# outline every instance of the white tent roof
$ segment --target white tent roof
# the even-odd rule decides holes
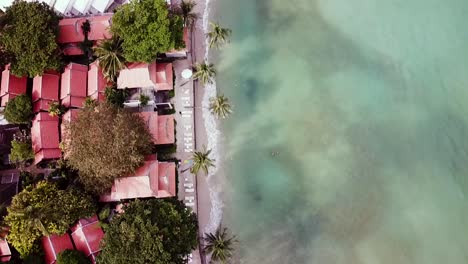
[[[94,0],[75,0],[73,7],[73,9],[74,9],[83,14],[85,14],[88,12],[93,1]]]
[[[55,10],[60,13],[65,15],[65,14],[69,12],[73,6],[75,0],[56,0],[54,7]]]
[[[113,0],[94,0],[91,6],[99,12],[102,13],[106,12],[107,8],[113,3]]]
[[[13,0],[0,0],[0,9],[5,10],[5,8],[10,6],[12,4]]]

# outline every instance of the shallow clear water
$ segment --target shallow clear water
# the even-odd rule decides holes
[[[217,82],[218,90],[232,99],[235,106],[235,114],[224,123],[225,183],[225,221],[241,239],[239,254],[242,263],[314,263],[413,264],[468,263],[468,206],[467,202],[468,178],[468,0],[216,0],[217,15],[213,18],[232,28],[234,32],[232,43],[220,52],[217,64],[220,72]]]

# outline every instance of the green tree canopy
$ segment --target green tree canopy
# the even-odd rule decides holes
[[[113,220],[110,224],[106,232],[103,242],[103,248],[98,258],[98,263],[105,264],[125,264],[129,263],[142,264],[152,263],[155,264],[165,264],[169,263],[178,264],[186,263],[184,259],[197,245],[197,230],[198,228],[196,215],[185,207],[182,202],[175,200],[171,200],[167,201],[159,199],[131,202],[125,209],[124,213]]]
[[[30,185],[12,199],[12,204],[7,208],[8,214],[5,218],[5,222],[10,228],[9,241],[22,256],[28,255],[33,252],[35,243],[41,236],[52,234],[64,234],[70,226],[77,220],[84,217],[88,217],[94,214],[96,210],[95,205],[91,197],[75,189],[59,190],[55,184],[43,181],[38,183],[36,187]]]
[[[11,147],[11,152],[9,157],[12,162],[17,163],[25,162],[29,160],[34,159],[34,153],[32,149],[31,142],[26,141],[22,141],[15,139],[11,142],[12,149]]]
[[[59,253],[57,256],[56,264],[91,264],[91,262],[84,253],[80,251],[67,249]]]
[[[47,4],[40,2],[29,2],[16,0],[6,11],[2,20],[0,44],[6,53],[12,55],[11,67],[12,73],[18,76],[26,76],[33,77],[37,75],[42,75],[44,71],[49,69],[58,70],[61,66],[61,59],[60,50],[56,42],[56,38],[58,33],[58,26],[59,18],[56,14]]]
[[[123,39],[122,46],[125,58],[129,61],[134,62],[151,62],[156,58],[157,54],[184,47],[183,34],[183,19],[179,16],[169,12],[167,4],[165,0],[142,0],[138,1],[132,1],[125,5],[119,7],[113,17],[111,28],[112,33]]]
[[[64,152],[69,164],[75,169],[79,170],[79,179],[87,190],[96,194],[101,194],[109,190],[117,177],[124,176],[132,172],[144,162],[144,156],[150,154],[153,146],[152,137],[148,130],[146,125],[142,119],[137,115],[120,108],[117,108],[107,103],[101,103],[95,108],[86,108],[81,111],[77,119],[68,126],[68,138],[63,142]]]
[[[9,123],[18,124],[28,124],[31,120],[33,116],[32,105],[31,99],[27,94],[23,94],[17,96],[9,101],[6,105],[4,115],[6,119]]]

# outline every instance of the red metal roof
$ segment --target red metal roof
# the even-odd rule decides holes
[[[70,56],[79,55],[83,55],[84,53],[82,49],[77,45],[79,44],[74,43],[70,43],[63,47],[62,50],[64,54],[65,55]]]
[[[46,236],[42,238],[42,246],[44,250],[45,256],[44,256],[46,263],[47,264],[53,264],[56,262],[57,256],[59,253],[67,249],[74,249],[72,242],[67,232],[66,234],[60,236],[56,235]]]
[[[5,94],[5,95],[1,97],[1,106],[3,107],[7,106],[6,105],[9,101],[17,96],[16,94],[7,94],[9,93]]]
[[[18,77],[10,73],[10,65],[6,65],[5,68],[2,73],[1,83],[0,90],[0,97],[2,97],[2,101],[0,105],[5,106],[8,101],[14,97],[15,96],[7,96],[10,95],[15,95],[24,94],[26,93],[27,77]]]
[[[48,113],[44,112],[39,112],[33,120],[31,130],[31,136],[32,146],[35,153],[35,165],[44,159],[51,159],[60,158],[61,154],[59,147],[59,140],[58,117],[51,117]]]
[[[173,144],[175,140],[174,137],[174,115],[160,115],[159,117],[157,112],[140,112],[139,114],[143,119],[153,137],[154,144]]]
[[[155,80],[156,86],[156,90],[160,91],[163,90],[172,90],[173,88],[173,72],[172,63],[159,63],[156,65]]]
[[[62,100],[62,104],[66,107],[82,107],[82,104],[85,99],[86,95],[87,78],[88,68],[87,66],[74,63],[70,63],[65,69],[64,73],[62,73],[61,80],[61,84],[60,99]]]
[[[65,112],[62,116],[61,129],[61,139],[63,142],[67,135],[66,136],[66,131],[65,129],[67,124],[69,124],[69,123],[77,118],[80,110],[78,109],[69,109],[69,110]]]
[[[0,262],[6,262],[10,260],[11,258],[11,252],[10,248],[8,244],[5,240],[0,240]]]
[[[154,155],[147,159],[142,167],[139,168],[130,176],[120,178],[116,179],[111,191],[109,194],[100,196],[100,200],[104,202],[117,201],[124,199],[129,199],[150,197],[154,197],[158,198],[174,196],[176,195],[175,187],[176,183],[175,174],[175,163],[169,162],[158,162]]]
[[[44,111],[48,111],[49,107],[49,103],[54,101],[58,101],[59,97],[59,82],[60,78],[58,73],[46,73],[43,75],[34,77],[33,82],[32,98],[33,104],[33,108],[34,112]]]
[[[57,41],[60,43],[72,43],[81,42],[84,40],[84,36],[83,32],[81,28],[82,24],[87,20],[90,22],[91,30],[88,35],[88,40],[100,40],[113,37],[112,36],[109,30],[110,24],[111,24],[112,14],[106,15],[75,18],[65,18],[59,21],[59,33]]]
[[[103,75],[101,70],[98,65],[98,61],[96,59],[96,61],[89,65],[88,78],[88,83],[87,96],[90,97],[95,100],[99,101],[103,101],[104,99],[104,95],[105,89],[108,83],[107,82]]]
[[[97,255],[101,250],[100,245],[101,240],[104,236],[104,232],[100,226],[97,216],[92,217],[87,219],[80,219],[76,225],[71,228],[72,234],[71,233],[72,238],[77,250],[84,252],[86,255],[92,259],[93,263],[95,263],[95,259]]]

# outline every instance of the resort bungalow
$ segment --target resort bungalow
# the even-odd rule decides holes
[[[72,233],[71,234],[72,239],[75,245],[76,249],[82,252],[91,259],[95,264],[97,255],[101,251],[100,244],[101,241],[104,236],[104,232],[100,226],[97,216],[92,217],[87,219],[80,219],[76,225],[71,228]]]
[[[61,252],[68,249],[72,250],[74,249],[73,244],[68,233],[63,234],[65,235],[56,235],[44,236],[41,241],[44,252],[44,256],[45,262],[47,264],[55,264],[57,259],[57,255]]]
[[[61,157],[61,151],[59,147],[59,126],[57,117],[51,117],[48,113],[44,112],[39,112],[33,120],[31,130],[31,138],[33,150],[35,154],[34,164],[37,164],[44,160],[57,159]]]
[[[108,83],[104,77],[102,72],[98,65],[98,61],[95,61],[89,65],[88,76],[87,96],[99,102],[104,101],[105,97],[104,95],[105,89]]]
[[[172,63],[158,63],[154,62],[149,64],[147,63],[135,63],[128,65],[128,67],[120,71],[119,76],[117,80],[117,88],[123,89],[126,88],[151,88],[157,91],[173,90],[173,80]]]
[[[41,76],[34,77],[33,82],[32,98],[33,104],[33,109],[35,113],[42,111],[48,111],[50,102],[59,101],[59,84],[60,78],[59,74],[55,73],[45,73]]]
[[[109,194],[103,195],[100,197],[100,201],[105,202],[113,202],[127,199],[146,198],[152,197],[159,198],[172,197],[176,195],[176,186],[175,163],[171,162],[158,162],[155,155],[148,157],[143,166],[137,169],[132,175],[116,179]]]
[[[6,262],[10,261],[11,257],[11,251],[9,246],[6,240],[0,240],[0,262]]]
[[[83,51],[79,47],[79,43],[83,41],[85,37],[82,28],[83,23],[89,20],[90,26],[90,31],[88,34],[88,39],[92,41],[96,41],[111,38],[112,36],[109,30],[110,25],[112,17],[112,14],[106,14],[108,15],[95,16],[72,18],[65,18],[59,21],[59,32],[57,42],[63,46],[64,54],[67,55],[82,55]]]
[[[175,142],[174,135],[174,114],[168,115],[160,115],[156,112],[140,112],[139,114],[145,122],[149,130],[152,135],[154,143],[157,144],[172,144]]]
[[[2,73],[0,92],[1,104],[2,107],[6,106],[7,102],[18,95],[26,93],[27,79],[26,77],[18,77],[14,75],[10,72],[10,65],[6,65]]]
[[[81,108],[85,99],[87,94],[86,87],[87,83],[88,67],[84,65],[73,63],[71,63],[65,67],[65,70],[61,77],[61,90],[60,94],[61,104],[66,107],[72,107]]]

